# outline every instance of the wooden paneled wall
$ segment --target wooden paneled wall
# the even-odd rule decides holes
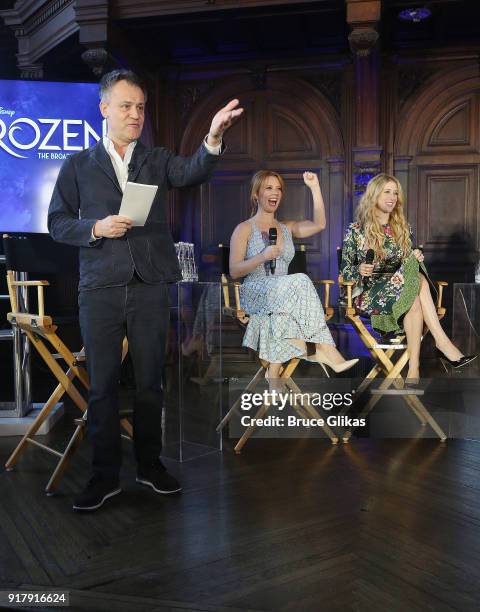
[[[430,2],[433,20],[420,24],[400,25],[397,7],[406,3],[375,0],[313,1],[262,0],[202,2],[103,0],[53,3],[39,0],[24,10],[19,6],[0,13],[19,40],[18,66],[24,78],[42,78],[44,61],[50,73],[72,79],[72,61],[68,53],[44,55],[78,30],[78,40],[87,50],[81,57],[99,75],[111,60],[132,67],[146,78],[152,95],[149,101],[148,143],[163,144],[182,153],[191,153],[205,136],[212,114],[229,99],[237,96],[246,110],[245,116],[228,134],[226,151],[210,184],[170,195],[170,223],[177,239],[193,240],[204,255],[219,242],[227,242],[235,225],[249,215],[249,181],[252,174],[263,167],[284,173],[288,189],[279,216],[298,219],[311,214],[311,198],[300,177],[305,168],[318,172],[327,206],[328,228],[308,242],[310,270],[313,276],[337,276],[335,251],[347,224],[352,220],[359,194],[369,178],[380,171],[395,173],[406,189],[408,218],[430,264],[448,272],[449,280],[471,280],[480,249],[479,202],[480,129],[479,122],[480,64],[475,10],[467,0]],[[262,27],[278,28],[280,40],[263,38]],[[259,13],[240,12],[249,7]],[[201,20],[194,18],[195,13],[205,14]],[[237,36],[242,43],[235,52]],[[168,22],[168,15],[180,16]]]
[[[479,206],[480,135],[479,126],[480,80],[478,62],[451,59],[436,64],[427,71],[412,61],[407,66],[391,63],[377,95],[372,92],[372,111],[377,121],[372,138],[380,141],[369,146],[358,146],[359,122],[372,122],[363,92],[362,115],[358,115],[357,94],[363,85],[357,81],[363,73],[376,69],[382,75],[382,58],[373,57],[354,71],[354,59],[329,72],[329,90],[322,81],[324,73],[315,78],[315,72],[286,71],[268,74],[259,82],[250,76],[235,75],[206,83],[202,93],[201,81],[195,84],[195,101],[168,113],[175,118],[175,130],[169,129],[172,147],[180,142],[180,151],[186,155],[195,149],[207,132],[211,115],[231,98],[238,97],[245,108],[245,115],[227,135],[227,150],[211,182],[207,185],[176,195],[171,204],[171,221],[176,236],[194,241],[202,253],[208,253],[220,242],[228,242],[235,225],[250,215],[249,182],[253,173],[263,167],[283,173],[287,183],[287,192],[278,217],[299,219],[311,216],[311,198],[300,176],[306,168],[319,174],[328,214],[328,228],[308,241],[309,267],[313,276],[335,278],[337,273],[335,250],[341,242],[345,227],[352,219],[357,200],[354,191],[361,172],[393,171],[406,189],[408,218],[414,229],[418,244],[424,245],[428,261],[452,280],[470,280],[480,247]],[[178,101],[178,91],[170,99]],[[164,101],[160,94],[158,104]]]
[[[478,64],[451,67],[437,70],[423,85],[416,95],[406,103],[399,117],[394,155],[395,172],[400,177],[408,195],[408,217],[416,227],[417,240],[424,244],[426,253],[438,264],[443,263],[449,267],[462,268],[464,273],[468,273],[477,259],[480,246],[479,221],[480,119],[479,113],[480,97],[480,79]]]

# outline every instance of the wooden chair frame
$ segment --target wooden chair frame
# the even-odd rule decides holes
[[[401,373],[408,362],[408,349],[405,342],[405,335],[399,337],[400,343],[389,346],[380,344],[373,336],[354,307],[352,294],[354,281],[344,281],[340,275],[339,286],[345,288],[347,302],[345,312],[346,319],[350,322],[375,362],[374,366],[356,390],[355,403],[372,382],[381,372],[386,376],[376,391],[359,414],[358,418],[366,417],[373,409],[383,395],[388,393],[389,388],[393,385],[396,390],[395,395],[400,395],[423,426],[428,423],[433,430],[438,436],[441,442],[445,441],[447,437],[444,431],[426,408],[419,398],[419,393],[414,390],[406,389]],[[436,308],[439,320],[445,315],[446,309],[442,306],[443,290],[449,284],[444,281],[437,281],[438,293]],[[343,436],[343,442],[347,444],[355,429],[348,429]],[[428,328],[424,326],[422,340],[428,332]],[[396,359],[392,359],[395,353],[399,353]]]
[[[83,389],[88,391],[89,387],[88,375],[83,365],[85,358],[84,350],[74,353],[68,348],[56,333],[58,327],[54,323],[51,316],[45,315],[44,300],[44,288],[50,284],[47,280],[30,280],[22,281],[16,280],[15,271],[7,270],[7,281],[11,310],[7,315],[8,321],[26,335],[58,382],[57,386],[29,428],[8,459],[5,465],[6,470],[12,470],[28,444],[38,447],[58,457],[58,462],[45,489],[47,494],[52,494],[56,489],[72,455],[83,438],[87,414],[87,402],[74,384],[77,378]],[[66,392],[83,415],[75,420],[76,428],[65,449],[61,452],[32,438]],[[36,287],[38,312],[27,312],[21,308],[20,289],[30,289]],[[121,418],[121,426],[130,438],[133,433],[131,423],[125,418]],[[122,362],[127,353],[128,345],[126,337],[123,342]],[[57,363],[62,359],[67,367],[66,371]]]
[[[240,300],[240,289],[241,283],[229,280],[227,274],[223,273],[221,277],[224,306],[222,310],[224,315],[233,318],[244,330],[248,324],[249,317],[241,307]],[[215,431],[220,432],[234,414],[239,413],[242,394],[251,392],[265,380],[265,374],[270,362],[259,358],[256,354],[260,367],[218,425]],[[297,384],[293,381],[292,376],[300,362],[300,358],[291,358],[281,369],[279,378],[282,384],[295,393],[303,393]],[[320,280],[324,288],[324,304],[323,304],[326,322],[333,316],[334,310],[329,304],[330,294],[330,286],[334,284],[334,280]],[[315,408],[309,402],[300,406],[293,403],[292,408],[298,413],[301,418],[309,418],[320,419],[321,417]],[[238,454],[257,428],[257,425],[249,425],[234,447],[234,451]],[[323,429],[333,445],[338,443],[338,437],[328,425],[324,422]],[[263,403],[253,418],[254,423],[263,417],[271,406]],[[325,367],[321,364],[327,376],[329,375]],[[231,300],[230,293],[233,289],[233,300]]]

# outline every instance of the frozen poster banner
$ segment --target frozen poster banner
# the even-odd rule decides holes
[[[47,211],[52,191],[59,171],[64,159],[71,154],[89,147],[96,143],[102,135],[102,118],[98,109],[98,85],[93,83],[70,83],[3,80],[0,84],[0,232],[47,232]]]

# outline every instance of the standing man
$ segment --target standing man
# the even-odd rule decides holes
[[[181,276],[173,242],[166,218],[165,204],[168,189],[199,184],[207,181],[221,154],[223,133],[242,112],[234,99],[214,116],[207,136],[195,154],[187,158],[176,156],[164,148],[147,149],[139,140],[143,128],[146,97],[145,86],[132,71],[116,70],[105,75],[100,82],[100,112],[107,122],[107,136],[91,148],[68,157],[62,167],[54,189],[48,215],[48,228],[53,239],[80,247],[80,277],[79,292],[80,324],[86,352],[90,385],[88,415],[88,429],[93,449],[92,475],[85,489],[74,501],[74,510],[96,510],[109,498],[120,493],[121,444],[118,397],[123,337],[127,336],[134,370],[136,389],[133,423],[135,456],[137,463],[137,482],[150,487],[156,492],[166,494],[181,491],[180,485],[165,469],[160,460],[161,444],[161,419],[163,400],[161,380],[169,318],[167,283],[179,280]],[[132,227],[131,220],[118,214],[126,181],[159,185],[145,227]]]

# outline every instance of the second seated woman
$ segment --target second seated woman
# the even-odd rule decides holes
[[[242,344],[259,352],[259,357],[269,362],[268,378],[273,379],[279,376],[281,365],[292,358],[297,357],[326,364],[336,372],[342,372],[352,367],[359,359],[345,360],[337,349],[325,321],[323,308],[314,285],[308,276],[300,273],[288,275],[288,267],[295,253],[293,238],[307,238],[323,230],[326,225],[324,204],[317,175],[306,171],[303,178],[313,197],[313,220],[279,222],[275,216],[285,192],[285,184],[281,174],[263,169],[253,176],[251,186],[252,217],[238,225],[233,232],[230,247],[230,274],[232,278],[244,278],[240,291],[241,305],[250,318]],[[269,231],[272,227],[277,230],[277,242],[274,246],[269,244]],[[275,271],[272,275],[270,264],[274,259],[276,263]]]
[[[444,362],[455,368],[463,367],[474,359],[475,355],[464,356],[448,337],[441,326],[431,294],[422,251],[414,248],[414,241],[411,230],[404,216],[404,198],[401,184],[395,177],[385,174],[379,174],[370,180],[356,210],[356,221],[350,225],[343,243],[341,273],[344,281],[354,281],[353,296],[357,310],[370,316],[372,327],[381,333],[400,333],[404,330],[406,335],[409,355],[409,366],[406,380],[416,385],[419,378],[419,366],[420,346],[425,322],[432,335]],[[371,249],[374,253],[374,263],[366,264],[366,252]]]

